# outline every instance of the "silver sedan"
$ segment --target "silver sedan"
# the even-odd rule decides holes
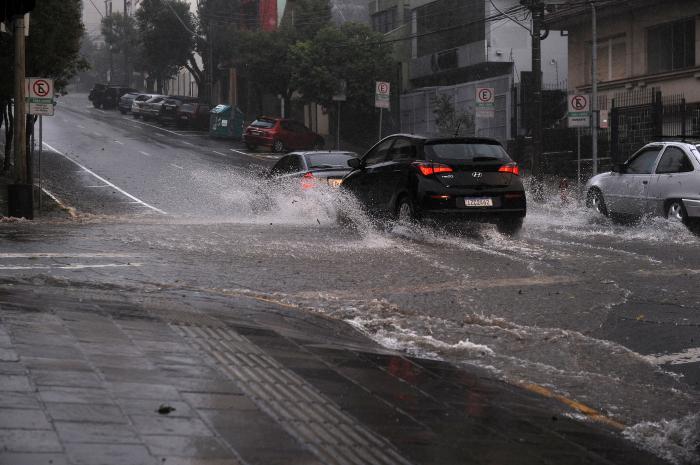
[[[660,142],[648,144],[633,155],[627,162],[615,166],[611,172],[603,173],[591,178],[586,185],[587,205],[604,215],[620,218],[637,218],[648,214],[666,217],[672,220],[682,222],[696,234],[700,234],[700,146],[683,142]]]

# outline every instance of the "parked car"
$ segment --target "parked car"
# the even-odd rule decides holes
[[[177,111],[183,103],[191,103],[196,102],[199,100],[193,97],[175,96],[169,96],[163,103],[160,108],[160,111],[157,118],[160,123],[177,123]]]
[[[133,100],[131,108],[131,113],[134,118],[142,117],[144,114],[144,107],[145,103],[156,97],[160,97],[165,98],[165,95],[155,94],[140,94]]]
[[[95,85],[89,96],[89,97],[95,108],[102,108],[106,109],[115,108],[118,106],[119,99],[125,94],[130,93],[140,93],[137,90],[129,87],[110,85],[105,86],[99,85]]]
[[[255,211],[269,210],[273,205],[273,193],[282,186],[292,186],[297,183],[299,195],[303,195],[305,191],[322,186],[329,186],[334,189],[340,186],[343,178],[351,170],[347,163],[351,159],[358,156],[354,152],[336,151],[308,151],[304,152],[292,152],[281,158],[265,175],[265,182],[257,189],[252,206]],[[289,194],[294,195],[294,188],[290,193],[285,190],[285,195]]]
[[[403,220],[419,220],[428,219],[444,223],[457,223],[474,220],[493,222],[501,233],[512,235],[521,229],[526,213],[526,197],[519,169],[498,141],[486,138],[442,137],[434,138],[403,134],[398,134],[382,139],[361,158],[350,159],[347,163],[354,169],[342,180],[342,187],[353,193],[371,214]]]
[[[301,123],[294,120],[289,119],[265,117],[259,117],[247,127],[244,133],[243,138],[245,144],[248,149],[253,150],[259,147],[265,147],[270,149],[274,152],[283,152],[292,150],[321,149],[324,145],[323,137],[309,129]]]
[[[161,107],[167,98],[167,96],[156,96],[143,103],[141,109],[140,114],[144,120],[155,119],[160,115]]]
[[[681,222],[694,232],[700,235],[700,145],[684,142],[654,142],[646,145],[630,157],[625,163],[614,166],[612,171],[600,174],[590,179],[586,185],[587,205],[604,215],[620,219],[635,219],[647,214],[665,217],[673,221]]]
[[[121,114],[127,114],[131,109],[133,102],[139,95],[144,95],[140,93],[128,92],[120,97],[118,103],[118,109]]]
[[[196,102],[189,102],[187,103],[183,103],[178,109],[176,113],[177,116],[176,121],[176,126],[183,128],[207,129],[209,125],[210,111],[210,107],[208,104]]]

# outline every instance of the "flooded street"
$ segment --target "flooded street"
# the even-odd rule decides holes
[[[210,155],[227,147],[190,146],[186,155],[179,148],[194,137],[160,136],[119,128],[140,147],[127,150],[112,147],[75,156],[83,135],[68,135],[71,118],[48,129],[45,165],[56,168],[47,175],[46,188],[75,209],[75,218],[0,223],[0,278],[4,286],[34,286],[88,296],[93,289],[115,289],[129,301],[165,291],[186,296],[249,297],[285,307],[301,317],[314,314],[332,322],[347,324],[387,348],[420,358],[446,361],[458,366],[477,366],[494,378],[556,400],[579,411],[574,420],[614,425],[627,439],[674,463],[698,463],[695,449],[700,433],[700,241],[682,225],[651,218],[635,225],[619,225],[574,203],[562,204],[556,192],[544,203],[531,202],[521,235],[507,238],[489,224],[470,224],[459,233],[432,226],[370,220],[352,199],[336,189],[320,186],[300,194],[297,184],[268,187],[258,176],[275,158],[236,147],[224,157]],[[99,191],[89,173],[70,165],[67,156],[133,195],[141,204],[109,187]],[[85,125],[85,109],[66,111]],[[131,124],[125,117],[110,115],[116,126]],[[338,212],[351,221],[349,226],[338,225]],[[136,161],[138,150],[152,154]]]

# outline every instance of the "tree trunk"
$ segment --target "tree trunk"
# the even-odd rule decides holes
[[[5,120],[5,149],[3,167],[3,172],[9,172],[12,166],[11,159],[11,151],[13,144],[13,138],[14,132],[13,128],[14,120],[12,106],[9,101],[5,101],[5,107],[3,112],[3,116]]]

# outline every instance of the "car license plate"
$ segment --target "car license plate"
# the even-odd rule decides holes
[[[464,198],[465,206],[468,207],[489,207],[493,206],[493,198]]]
[[[342,181],[342,179],[330,179],[330,178],[326,181],[328,181],[329,186],[334,187],[338,187],[341,185]]]

